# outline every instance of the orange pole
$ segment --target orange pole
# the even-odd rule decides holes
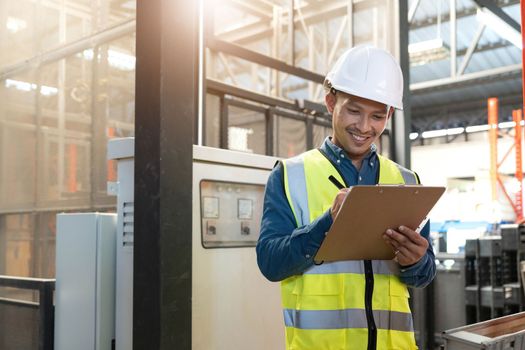
[[[77,146],[74,144],[69,144],[68,147],[68,156],[69,160],[68,175],[68,191],[72,193],[76,192],[77,188]]]
[[[525,23],[525,2],[522,0],[520,1],[521,17],[521,21],[522,25],[521,27],[522,41],[522,94],[523,98],[522,102],[522,106],[525,105],[525,52],[523,48],[525,48],[525,31],[523,30],[523,26]],[[520,184],[520,205],[523,198],[522,195],[522,179],[523,175],[522,168],[522,160],[520,155],[519,161],[521,177]],[[520,217],[523,218],[523,208],[521,208]],[[518,158],[515,165],[518,167]],[[525,111],[525,107],[521,110]],[[521,147],[520,152],[521,154]],[[521,111],[520,114],[521,117]],[[521,132],[520,135],[521,137]]]
[[[498,126],[498,98],[488,98],[488,118],[489,132],[490,154],[490,174],[491,184],[492,200],[495,201],[497,200],[497,169],[498,165],[497,158],[497,148]]]
[[[522,204],[523,196],[523,191],[522,186],[523,180],[522,157],[522,129],[521,125],[522,117],[522,110],[513,110],[513,119],[516,124],[515,127],[515,144],[516,166],[516,170],[515,175],[519,185],[515,200],[516,208],[516,212],[517,222],[521,222],[523,219],[523,208]]]
[[[117,178],[115,168],[115,161],[113,160],[108,160],[107,163],[107,181],[116,181]],[[109,140],[115,136],[115,128],[111,127],[108,127],[107,131],[108,137]]]
[[[525,52],[523,48],[525,48],[525,33],[523,29],[523,25],[521,26],[522,42],[522,51],[521,49],[522,55],[522,89],[523,103],[525,106]],[[521,13],[521,24],[525,23],[525,3],[524,0],[520,1]]]

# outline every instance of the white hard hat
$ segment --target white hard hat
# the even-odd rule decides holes
[[[403,109],[402,96],[403,98],[403,77],[401,69],[394,57],[386,51],[372,46],[357,46],[347,51],[341,56],[328,74],[325,79],[325,84],[334,89],[340,91],[353,95],[383,103],[401,110]]]

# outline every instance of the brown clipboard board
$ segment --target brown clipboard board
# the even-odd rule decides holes
[[[444,192],[446,187],[436,187],[416,185],[377,185],[375,186],[357,186],[351,187],[328,233],[314,259],[317,262],[328,262],[346,260],[388,260],[393,259],[395,255],[393,249],[382,238],[383,233],[389,228],[397,228],[404,225],[415,230],[420,226]]]

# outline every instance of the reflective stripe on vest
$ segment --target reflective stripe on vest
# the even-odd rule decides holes
[[[291,196],[287,193],[288,197],[292,199],[292,210],[297,220],[301,227],[303,222],[309,222],[309,211],[308,206],[307,193],[304,189],[306,185],[305,173],[302,159],[297,156],[286,161],[287,166],[285,167],[284,176],[288,179],[294,179],[292,182],[288,181],[289,186],[287,192],[291,192],[295,195]]]
[[[338,331],[345,332],[355,329],[364,329],[368,327],[364,305],[364,261],[341,261],[312,266],[301,275],[293,276],[281,282],[288,349],[327,349],[332,347],[318,346],[319,332],[328,331],[331,337]],[[283,161],[285,191],[296,220],[297,227],[307,225],[330,208],[333,200],[338,191],[328,180],[329,175],[336,177],[340,182],[345,183],[334,165],[318,150],[311,150],[293,158]],[[392,341],[405,349],[416,349],[413,333],[412,317],[408,303],[408,289],[399,279],[399,265],[392,261],[372,260],[372,267],[374,274],[373,315],[378,330],[378,344],[386,344]],[[379,184],[418,184],[418,179],[415,173],[379,155]],[[354,343],[337,344],[343,349],[355,348],[355,342],[343,335],[333,338]],[[358,344],[366,344],[367,333],[358,332],[354,337],[359,337]]]
[[[303,329],[334,329],[357,328],[368,328],[365,310],[361,309],[322,310],[305,310],[285,309],[284,314],[285,326]],[[413,323],[411,314],[386,310],[373,310],[374,319],[377,329],[405,331],[408,332],[413,330]]]
[[[324,263],[320,265],[315,265],[305,271],[304,274],[327,274],[350,273],[363,274],[365,273],[363,264],[361,260],[354,260],[350,261],[340,261],[329,263]],[[399,275],[399,265],[393,261],[389,260],[372,260],[372,266],[375,274],[380,274],[391,275],[389,274]]]

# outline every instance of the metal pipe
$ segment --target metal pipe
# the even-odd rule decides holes
[[[450,30],[450,63],[451,61],[450,68],[450,76],[455,78],[457,69],[456,68],[457,65],[456,60],[457,56],[456,49],[456,0],[450,0],[450,22],[449,26]]]
[[[348,28],[348,46],[349,48],[353,47],[353,0],[351,0],[347,6],[347,14],[348,22],[347,20]]]
[[[289,40],[290,60],[289,64],[293,66],[295,66],[295,36],[294,15],[295,14],[294,7],[294,0],[290,0],[289,10],[288,21],[288,30]]]
[[[68,154],[68,192],[73,193],[77,191],[77,157],[78,159],[77,152],[77,145],[73,144],[67,144]]]

